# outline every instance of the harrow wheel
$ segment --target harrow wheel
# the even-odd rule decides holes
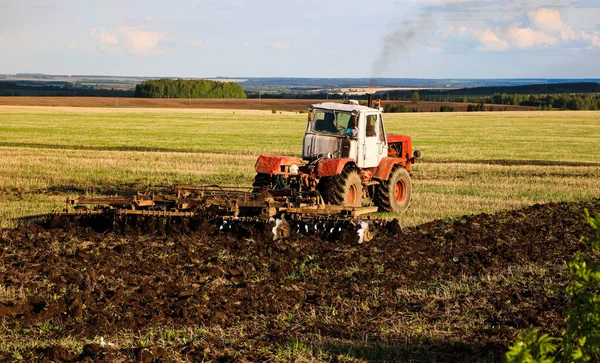
[[[380,210],[391,212],[404,212],[409,206],[411,198],[412,187],[410,175],[406,169],[401,166],[394,168],[387,181],[382,181],[377,191],[375,203],[379,206]]]
[[[331,177],[324,181],[320,189],[321,194],[325,202],[333,205],[354,206],[358,207],[362,206],[362,180],[357,170],[353,168],[345,168],[341,174]]]

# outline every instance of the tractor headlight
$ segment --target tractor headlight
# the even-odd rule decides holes
[[[299,169],[298,165],[294,164],[291,164],[289,168],[289,173],[292,175],[298,175]]]

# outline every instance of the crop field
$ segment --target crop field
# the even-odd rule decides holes
[[[21,218],[62,208],[68,195],[129,195],[150,185],[192,184],[251,185],[254,174],[253,164],[260,153],[299,155],[307,114],[251,110],[156,109],[0,106],[0,349],[0,360],[101,361],[382,361],[497,361],[522,328],[536,327],[555,335],[564,327],[563,312],[569,302],[562,290],[567,278],[566,261],[585,246],[578,238],[590,232],[582,217],[584,208],[600,213],[600,114],[591,112],[508,112],[385,114],[387,132],[412,135],[414,147],[424,155],[413,167],[413,199],[410,209],[402,215],[380,214],[385,218],[399,218],[401,231],[381,231],[372,241],[359,245],[352,237],[333,241],[317,236],[295,236],[287,241],[272,242],[268,225],[246,234],[223,233],[209,226],[192,232],[176,231],[166,234],[100,232],[69,224],[56,228],[46,225],[19,226]]]

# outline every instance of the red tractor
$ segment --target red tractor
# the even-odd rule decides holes
[[[385,130],[382,111],[378,104],[374,109],[370,96],[368,105],[364,106],[353,100],[346,103],[323,103],[311,105],[308,110],[308,122],[303,142],[302,158],[271,155],[260,155],[255,166],[257,174],[253,185],[255,191],[266,190],[272,193],[291,189],[300,192],[309,192],[322,198],[322,203],[341,206],[360,207],[369,199],[378,207],[379,211],[402,212],[408,208],[411,198],[412,185],[409,171],[411,166],[420,155],[419,151],[412,152],[411,137],[403,135],[387,135]]]

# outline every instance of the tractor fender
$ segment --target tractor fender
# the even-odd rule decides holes
[[[277,174],[284,175],[288,176],[288,166],[295,164],[300,166],[302,163],[301,159],[296,157],[292,157],[272,155],[260,155],[257,160],[255,167],[256,172],[266,174],[272,175]]]
[[[375,178],[381,180],[388,180],[391,173],[395,165],[401,165],[406,168],[406,162],[404,159],[392,157],[385,157],[381,159],[378,167],[373,176]]]
[[[318,161],[316,173],[319,177],[329,177],[341,174],[344,168],[348,163],[355,164],[354,159],[350,158],[342,158],[338,159],[322,159]]]

